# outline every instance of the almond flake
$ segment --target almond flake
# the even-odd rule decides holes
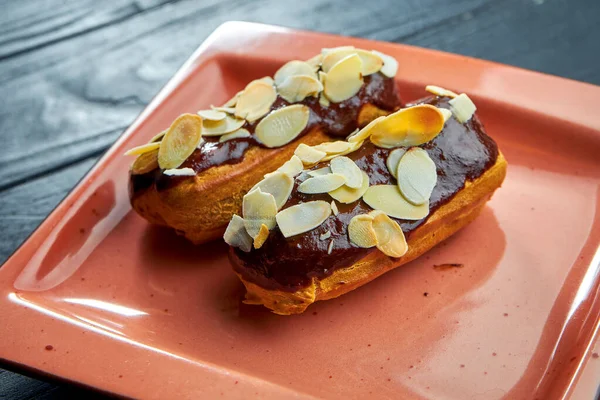
[[[273,78],[269,76],[266,76],[259,79],[258,80],[262,81],[269,84],[270,85],[274,85],[274,80]]]
[[[240,118],[246,119],[247,121],[252,122],[257,120],[265,115],[269,112],[272,105],[275,102],[277,95],[275,88],[270,84],[261,80],[256,80],[249,83],[239,97],[235,109],[235,115]]]
[[[476,110],[476,106],[466,94],[463,93],[449,101],[450,108],[453,114],[459,122],[464,123],[471,119]]]
[[[261,224],[261,226],[257,235],[254,239],[254,240],[253,244],[255,249],[260,249],[268,237],[269,235],[269,231],[268,227],[264,224]]]
[[[196,172],[191,168],[187,167],[186,168],[168,169],[167,169],[163,171],[164,175],[171,176],[196,176]]]
[[[376,146],[384,148],[389,148],[415,146],[428,142],[437,136],[443,128],[444,124],[444,119],[443,115],[438,108],[427,104],[422,104],[413,107],[402,109],[385,117],[372,128],[370,139]]]
[[[252,237],[248,234],[244,225],[244,220],[238,215],[234,214],[226,229],[226,230],[223,236],[225,242],[233,247],[239,248],[245,252],[250,252],[252,245]]]
[[[293,60],[285,64],[275,73],[274,78],[275,85],[278,86],[282,84],[288,77],[293,76],[300,75],[304,75],[316,78],[315,68],[307,62],[297,60]]]
[[[384,213],[379,213],[373,216],[372,226],[376,235],[378,249],[388,256],[397,258],[402,256],[408,251],[408,246],[404,235],[398,223],[390,218]]]
[[[319,240],[325,240],[331,237],[331,233],[328,229],[325,233],[321,234],[319,238],[321,239]]]
[[[323,56],[321,63],[321,69],[324,73],[328,73],[333,66],[341,60],[350,55],[356,54],[356,49],[351,46],[349,47],[342,47],[328,50]]]
[[[377,245],[377,238],[376,233],[373,227],[373,217],[367,214],[359,214],[352,218],[348,226],[348,233],[351,242],[357,246],[363,248],[370,248]]]
[[[367,76],[380,71],[384,67],[384,62],[383,58],[379,55],[373,52],[360,49],[357,49],[357,53],[362,61],[362,72],[363,76]]]
[[[223,105],[222,107],[228,108],[233,107],[235,107],[238,99],[239,97],[243,92],[243,90],[238,92],[233,96],[233,97],[224,104]]]
[[[235,114],[235,108],[233,107],[218,107],[211,105],[211,109],[216,111],[220,111],[231,115]]]
[[[160,142],[149,142],[151,143],[144,144],[130,149],[123,154],[127,156],[132,155],[140,155],[146,153],[151,152],[159,148],[160,146]]]
[[[258,234],[262,224],[265,224],[270,230],[276,226],[275,217],[277,210],[276,200],[272,194],[262,192],[260,188],[258,188],[246,194],[243,198],[242,209],[244,220],[244,225],[249,235],[254,239]]]
[[[383,65],[380,70],[383,75],[389,78],[394,78],[397,73],[398,67],[398,63],[396,59],[392,57],[375,50],[371,51],[383,60]]]
[[[247,138],[251,137],[251,135],[249,131],[243,128],[242,128],[230,133],[222,135],[219,139],[220,144],[221,143],[234,139]]]
[[[418,147],[412,147],[402,157],[399,162],[397,169],[397,174],[398,186],[403,196],[411,203],[418,205],[428,202],[432,192],[437,182],[437,178],[436,165],[425,150]]]
[[[458,96],[455,92],[448,90],[444,88],[432,85],[428,85],[425,89],[426,91],[431,93],[437,96],[444,97],[449,97],[453,98]]]
[[[312,147],[305,144],[301,142],[293,153],[300,158],[305,165],[313,164],[318,162],[328,154],[326,152],[317,150]]]
[[[310,109],[306,106],[300,104],[296,104],[275,110],[270,113],[258,123],[255,129],[255,138],[261,143],[269,148],[279,147],[291,142],[305,129],[308,123],[310,114]]]
[[[196,113],[205,120],[214,121],[220,121],[224,119],[227,115],[225,112],[219,111],[213,109],[209,110],[201,110]]]
[[[358,131],[356,131],[347,138],[347,141],[351,143],[362,142],[371,136],[372,133],[377,125],[387,117],[385,116],[380,116]]]
[[[362,69],[362,62],[360,58],[357,54],[353,54],[344,58],[335,64],[328,72],[324,84],[324,93],[331,102],[338,103],[348,99],[357,94],[363,84]]]
[[[332,199],[331,204],[331,208],[334,215],[337,216],[339,213],[339,211],[336,203]]]
[[[448,109],[443,108],[439,108],[439,110],[442,114],[444,118],[444,123],[446,123],[452,116],[452,112]]]
[[[332,239],[329,244],[328,248],[327,253],[330,254],[332,253],[334,242],[334,240]]]
[[[362,49],[346,48],[339,48],[330,51],[322,58],[321,69],[326,73],[338,62],[349,55],[356,54],[361,58],[362,64],[362,75],[365,76],[378,72],[383,66],[383,61],[381,57],[371,52]]]
[[[356,189],[349,188],[348,186],[344,185],[337,189],[328,193],[331,197],[343,204],[349,204],[358,200],[362,197],[369,187],[369,178],[367,174],[363,171],[361,171],[363,177],[362,180],[362,184],[360,188]]]
[[[397,178],[397,174],[398,164],[403,155],[405,154],[406,150],[405,148],[397,148],[390,152],[386,161],[386,164],[391,175],[395,178]]]
[[[310,65],[313,69],[314,70],[316,70],[320,68],[322,59],[322,53],[321,55],[320,53],[315,56],[307,60],[306,63]]]
[[[294,103],[299,102],[310,96],[316,97],[323,89],[323,84],[313,76],[301,75],[294,75],[286,78],[277,88],[278,94],[284,99],[290,103]]]
[[[158,156],[158,162],[161,169],[170,169],[177,168],[193,153],[201,139],[202,133],[202,118],[193,114],[183,114],[174,121],[168,130],[160,144]]]
[[[298,192],[308,194],[312,194],[327,193],[336,189],[342,186],[346,181],[345,177],[338,174],[332,173],[330,174],[312,177],[308,179],[301,183],[298,187]]]
[[[370,186],[363,196],[363,200],[373,209],[382,211],[389,216],[400,219],[411,220],[419,220],[425,217],[429,214],[429,201],[419,205],[414,205],[405,199],[400,192],[397,185],[376,185]]]
[[[309,171],[307,172],[309,176],[313,177],[325,175],[329,174],[332,172],[329,166],[328,166],[314,170]]]
[[[323,92],[322,92],[319,97],[319,103],[321,106],[322,107],[326,108],[330,106],[330,102],[324,94]]]
[[[227,115],[224,119],[220,121],[203,120],[203,129],[202,134],[207,137],[214,136],[218,136],[233,132],[239,129],[244,125],[246,121],[229,115]]]
[[[285,209],[276,214],[277,225],[282,233],[286,238],[309,231],[319,226],[331,215],[331,210],[329,202],[317,200],[298,204]]]
[[[303,171],[303,164],[301,159],[298,156],[294,155],[280,167],[276,170],[287,174],[289,177],[294,178],[298,175]]]
[[[142,154],[136,158],[131,168],[131,173],[134,175],[138,175],[147,173],[152,171],[158,167],[158,149],[153,151]]]
[[[256,184],[250,191],[250,192],[259,187],[263,193],[270,193],[275,198],[277,209],[278,211],[287,202],[294,186],[294,179],[282,171],[275,171]]]
[[[312,147],[318,150],[323,151],[329,154],[338,154],[346,151],[352,147],[352,144],[345,141],[337,141],[333,142],[328,142],[322,143]]]
[[[358,142],[350,143],[350,147],[349,147],[344,151],[339,153],[335,153],[329,154],[320,161],[327,161],[332,159],[338,156],[349,154],[355,151],[361,147],[363,143],[362,141]]]
[[[332,159],[330,163],[330,167],[333,173],[341,175],[345,178],[345,185],[353,189],[359,189],[362,185],[363,177],[362,172],[355,162],[349,158],[344,156],[339,156]]]
[[[163,130],[163,131],[157,134],[149,140],[149,143],[160,142],[164,136],[166,134],[167,130]]]

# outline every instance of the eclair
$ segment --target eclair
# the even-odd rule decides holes
[[[130,169],[129,191],[132,208],[150,223],[170,227],[196,244],[219,238],[233,215],[241,212],[242,197],[268,172],[278,168],[289,159],[299,144],[310,146],[345,137],[376,119],[400,108],[401,102],[394,79],[398,65],[395,59],[382,53],[347,46],[331,49],[323,49],[321,53],[307,61],[293,60],[282,66],[273,76],[254,80],[222,106],[179,116],[170,127],[152,138],[149,143],[129,150],[126,154],[137,156]]]
[[[268,174],[243,197],[242,214],[233,216],[223,237],[230,246],[229,257],[234,270],[246,287],[245,303],[263,305],[279,315],[300,314],[312,303],[337,297],[359,287],[385,273],[418,257],[475,219],[505,177],[507,164],[493,139],[488,136],[476,113],[476,107],[468,96],[434,86],[427,86],[427,91],[433,94],[387,116],[380,117],[344,140],[311,146],[299,144],[290,160],[277,170]]]

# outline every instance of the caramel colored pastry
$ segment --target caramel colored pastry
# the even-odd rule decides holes
[[[131,167],[129,184],[131,203],[135,211],[151,223],[171,227],[194,243],[201,243],[220,237],[234,213],[240,213],[243,195],[268,173],[279,167],[290,158],[299,144],[313,145],[347,136],[377,118],[398,109],[401,105],[394,78],[397,68],[396,60],[383,54],[349,47],[323,49],[322,53],[306,61],[290,61],[279,69],[274,76],[254,80],[222,106],[182,115],[165,131],[160,133],[147,144],[130,150],[126,154],[138,156]]]
[[[230,247],[230,261],[247,290],[245,303],[261,304],[281,315],[302,313],[311,303],[340,296],[421,255],[475,219],[505,177],[507,163],[475,114],[475,106],[468,96],[432,86],[426,89],[435,94],[388,116],[379,118],[344,141],[299,148],[296,153],[303,163],[303,167],[271,173],[245,196],[243,214],[234,216],[224,236]],[[252,240],[258,233],[257,224],[264,225],[258,244]]]

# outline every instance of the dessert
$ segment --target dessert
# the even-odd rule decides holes
[[[276,313],[284,315],[302,313],[311,303],[340,296],[419,256],[469,223],[476,217],[505,177],[507,164],[496,144],[487,134],[475,113],[476,107],[466,94],[457,94],[435,86],[426,89],[433,94],[392,114],[378,118],[345,140],[313,146],[299,145],[295,154],[283,167],[269,174],[244,196],[242,214],[233,216],[223,238],[230,246],[230,258],[234,270],[247,288],[246,303],[264,305]]]

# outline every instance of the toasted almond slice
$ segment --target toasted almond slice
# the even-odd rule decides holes
[[[208,110],[201,110],[197,112],[198,115],[204,119],[202,120],[216,121],[220,121],[224,119],[227,115],[226,113],[212,109]]]
[[[383,75],[389,78],[394,78],[397,73],[398,67],[398,63],[396,59],[390,56],[375,50],[371,51],[383,60],[383,65],[380,70]]]
[[[331,212],[330,204],[325,201],[318,200],[298,204],[280,211],[276,216],[277,224],[282,233],[286,238],[309,231],[319,226],[330,216]]]
[[[361,142],[357,142],[351,143],[351,146],[346,150],[342,152],[329,154],[320,161],[327,161],[332,159],[338,156],[341,156],[349,154],[355,151],[361,147],[363,143],[362,140]]]
[[[342,47],[328,50],[323,56],[321,63],[321,69],[324,73],[328,73],[333,66],[341,60],[346,57],[350,55],[357,54],[357,49],[351,46],[349,47]]]
[[[185,168],[167,169],[163,171],[163,174],[169,176],[196,176],[196,172],[191,168],[187,167]]]
[[[325,240],[331,237],[331,233],[329,230],[319,236],[320,240]]]
[[[160,146],[160,142],[153,142],[145,144],[129,149],[123,154],[127,156],[132,155],[140,155],[146,153],[151,152],[159,148]]]
[[[290,103],[294,103],[299,102],[310,96],[317,96],[323,89],[323,84],[313,76],[301,75],[294,75],[286,78],[277,88],[278,94],[284,99]]]
[[[222,107],[227,107],[225,108],[231,107],[235,107],[237,103],[237,101],[239,97],[243,92],[243,90],[238,92],[233,96],[233,97],[226,102],[224,103]]]
[[[276,86],[280,86],[288,77],[298,75],[304,75],[313,77],[317,78],[314,67],[305,61],[293,60],[285,64],[275,73],[274,77],[274,81]]]
[[[239,97],[235,109],[235,114],[237,117],[245,119],[250,122],[255,121],[264,116],[269,112],[272,105],[275,102],[277,95],[276,91],[273,85],[261,80],[256,80],[249,83]]]
[[[398,164],[403,155],[407,152],[405,148],[397,148],[390,152],[386,161],[386,164],[391,175],[395,178],[397,178],[397,174]]]
[[[373,216],[372,226],[376,235],[378,249],[388,256],[397,258],[402,256],[408,251],[408,246],[404,235],[398,223],[390,218],[385,213],[380,213]]]
[[[419,220],[427,216],[429,212],[429,201],[417,206],[414,205],[405,199],[400,192],[397,185],[375,185],[368,188],[362,198],[371,208],[382,211],[388,215],[395,218],[410,220]]]
[[[294,178],[298,175],[303,171],[303,164],[301,159],[298,156],[294,155],[280,167],[276,170],[286,174],[292,178]]]
[[[303,143],[302,143],[295,149],[294,154],[296,155],[302,160],[303,164],[308,165],[313,164],[318,162],[326,156],[326,152],[314,149],[314,148]]]
[[[310,113],[310,109],[306,106],[299,104],[293,105],[278,109],[270,113],[258,123],[255,129],[255,138],[261,143],[269,148],[279,147],[291,142],[301,133],[308,124]]]
[[[332,239],[329,244],[328,247],[327,253],[330,254],[331,254],[333,250],[334,240]]]
[[[436,165],[425,150],[418,147],[412,147],[402,157],[399,162],[397,169],[397,174],[398,186],[403,196],[411,203],[418,205],[428,202],[432,192],[437,182],[437,178]]]
[[[197,115],[191,114],[183,114],[174,121],[168,130],[160,144],[158,156],[158,162],[161,169],[170,169],[177,168],[193,153],[201,139],[202,133],[202,118]]]
[[[449,97],[453,98],[459,96],[454,92],[438,86],[431,85],[427,85],[425,89],[426,91],[441,97]]]
[[[270,230],[276,226],[275,217],[277,210],[276,200],[272,194],[262,192],[260,188],[256,188],[256,189],[247,193],[243,198],[242,207],[242,211],[244,219],[244,224],[249,235],[254,239],[258,234],[262,224],[265,224]]]
[[[167,130],[163,130],[163,131],[157,134],[149,140],[149,143],[160,142],[164,136],[166,134]]]
[[[252,237],[248,234],[244,225],[244,220],[238,215],[234,214],[226,229],[226,230],[223,236],[225,242],[233,247],[239,248],[245,252],[250,252],[252,247]]]
[[[330,174],[312,177],[308,179],[301,183],[298,187],[298,192],[303,193],[310,194],[327,193],[336,189],[342,186],[346,181],[345,177],[339,174],[332,173]]]
[[[269,84],[270,85],[274,85],[274,80],[273,78],[269,76],[266,76],[259,79],[258,80],[262,81]]]
[[[332,159],[330,163],[330,167],[333,173],[341,175],[345,178],[345,185],[353,189],[359,189],[362,185],[363,177],[362,172],[358,166],[350,158],[343,156],[339,156]]]
[[[443,115],[438,108],[427,104],[423,104],[400,110],[386,117],[375,125],[372,130],[370,138],[373,143],[378,147],[387,148],[416,146],[428,142],[437,136],[443,128],[444,124],[444,119]]]
[[[315,56],[307,60],[306,63],[310,65],[315,71],[320,68],[322,59],[322,54],[320,53]]]
[[[336,141],[334,142],[328,142],[322,143],[313,147],[318,150],[323,151],[329,154],[337,154],[342,153],[346,151],[352,147],[352,144],[345,141]]]
[[[383,66],[383,59],[379,56],[371,52],[362,49],[346,48],[339,48],[330,51],[323,57],[321,67],[324,72],[328,72],[335,64],[345,57],[352,54],[356,54],[361,58],[362,64],[362,74],[365,76],[378,72]]]
[[[331,204],[331,208],[334,215],[337,216],[339,213],[339,211],[336,203],[332,199]]]
[[[344,185],[337,189],[328,193],[331,197],[340,202],[344,204],[349,204],[360,199],[362,197],[369,187],[369,178],[367,174],[363,171],[361,171],[363,176],[362,181],[361,187],[357,189],[353,189],[348,187]]]
[[[257,249],[261,248],[264,243],[268,237],[269,235],[269,231],[268,227],[264,224],[261,224],[259,231],[257,235],[254,239],[254,248]]]
[[[466,94],[463,93],[449,101],[450,107],[453,114],[459,122],[464,123],[471,119],[476,110],[476,106]]]
[[[136,158],[131,168],[131,174],[136,175],[144,174],[152,171],[158,167],[158,150],[156,150],[142,154]]]
[[[243,128],[242,128],[230,133],[222,135],[219,139],[220,144],[221,143],[234,139],[247,138],[251,137],[251,135],[249,131]]]
[[[207,137],[214,136],[220,136],[229,133],[231,133],[239,129],[244,125],[246,121],[229,115],[227,115],[224,119],[220,121],[203,120],[203,129],[202,134]]]
[[[329,166],[328,166],[314,170],[309,171],[307,172],[309,176],[313,177],[325,175],[329,174],[332,172]]]
[[[348,226],[348,230],[350,241],[358,247],[367,248],[373,247],[377,245],[377,238],[376,233],[373,227],[373,217],[367,214],[359,214],[352,218]]]
[[[442,108],[438,108],[439,110],[442,114],[444,118],[444,123],[446,123],[452,116],[452,112],[448,109]]]
[[[328,72],[324,84],[324,93],[331,102],[338,103],[348,99],[357,94],[363,84],[362,69],[362,62],[360,58],[357,54],[351,54],[336,63]]]
[[[211,109],[217,111],[224,112],[224,113],[232,115],[235,114],[235,108],[233,107],[218,107],[211,105]]]
[[[256,184],[250,191],[252,191],[256,188],[260,188],[263,193],[269,193],[273,195],[276,202],[277,210],[281,209],[288,200],[294,185],[294,179],[282,171],[275,171]]]
[[[324,94],[322,91],[319,96],[319,103],[321,106],[322,107],[326,108],[330,106],[330,102]]]
[[[362,142],[371,136],[377,125],[387,117],[385,116],[381,116],[370,122],[367,126],[366,126],[360,130],[348,136],[347,141],[351,143]]]

